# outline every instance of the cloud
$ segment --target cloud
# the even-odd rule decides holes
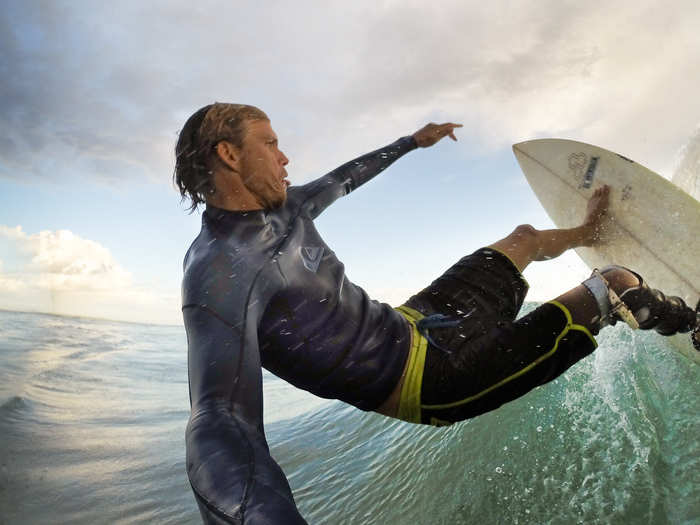
[[[132,278],[130,274],[116,263],[107,249],[96,242],[81,238],[68,230],[44,231],[30,235],[24,232],[20,226],[12,228],[0,225],[0,235],[14,241],[20,253],[28,255],[30,259],[23,269],[35,278],[34,285],[40,288],[46,288],[58,291],[115,290],[130,286]]]
[[[440,10],[410,2],[386,11],[385,16],[374,21],[373,32],[387,38],[393,53],[373,48],[374,40],[367,40],[362,54],[369,59],[348,92],[355,93],[356,107],[390,108],[393,98],[406,105],[423,106],[426,113],[431,106],[446,117],[453,111],[475,128],[475,139],[489,147],[501,147],[524,138],[540,135],[567,135],[619,149],[658,165],[667,163],[697,123],[700,113],[700,100],[695,95],[700,79],[694,64],[700,57],[700,37],[690,21],[700,15],[698,3],[687,4],[689,11],[669,9],[657,2],[616,2],[613,10],[608,2],[573,2],[507,3],[495,2],[484,8],[460,7],[456,4]]]
[[[0,292],[7,292],[14,293],[26,287],[20,280],[16,279],[3,275],[3,262],[4,261],[0,260]]]
[[[12,267],[7,270],[0,264],[0,307],[10,309],[27,309],[60,314],[110,318],[120,320],[148,322],[179,322],[180,317],[176,307],[179,303],[176,298],[167,296],[136,286],[130,273],[116,262],[107,248],[94,241],[82,238],[67,230],[50,231],[28,234],[19,226],[11,228],[0,224],[0,238],[5,240],[5,255],[13,259]]]
[[[700,36],[695,25],[700,16],[700,3],[691,0],[675,3],[672,9],[657,1],[577,2],[554,0],[539,2],[441,2],[439,10],[429,3],[410,0],[375,2],[269,2],[260,5],[210,2],[123,2],[100,5],[86,2],[10,2],[0,15],[0,74],[0,176],[44,179],[79,174],[115,184],[125,179],[170,179],[177,130],[195,109],[216,99],[257,104],[270,113],[283,145],[292,158],[290,169],[298,181],[314,176],[355,154],[410,131],[427,119],[463,120],[465,150],[501,147],[532,136],[559,135],[600,143],[662,171],[670,167],[675,154],[699,120]]]

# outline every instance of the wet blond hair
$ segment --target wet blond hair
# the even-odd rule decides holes
[[[217,102],[203,107],[190,116],[180,132],[175,149],[176,161],[173,179],[180,192],[183,201],[188,199],[192,202],[188,209],[192,212],[216,191],[213,180],[213,167],[216,157],[215,146],[221,141],[225,140],[237,147],[242,148],[246,132],[246,121],[269,120],[266,114],[257,107],[249,105],[222,103]]]

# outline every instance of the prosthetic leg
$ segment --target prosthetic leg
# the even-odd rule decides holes
[[[608,325],[615,325],[620,319],[634,329],[654,329],[660,334],[666,336],[693,331],[692,339],[696,349],[700,350],[700,301],[694,312],[681,298],[674,296],[666,297],[661,291],[650,288],[639,274],[621,266],[609,266],[599,270],[594,270],[590,278],[582,283],[596,299],[599,309],[598,330]],[[627,289],[618,295],[610,286],[604,275],[615,268],[627,270],[636,276],[639,281],[639,285]]]

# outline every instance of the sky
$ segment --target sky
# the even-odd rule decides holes
[[[553,226],[524,179],[510,148],[515,143],[532,138],[561,137],[596,144],[624,155],[671,179],[691,181],[700,169],[700,1],[443,1],[438,4],[418,1],[230,2],[132,1],[104,2],[5,0],[0,21],[0,308],[153,323],[180,324],[181,259],[200,228],[200,213],[188,214],[171,182],[178,129],[195,109],[215,101],[253,104],[265,110],[290,162],[287,168],[293,184],[305,183],[360,155],[412,133],[429,121],[463,123],[456,143],[444,140],[433,148],[411,152],[371,182],[327,209],[315,223],[327,242],[345,264],[348,277],[375,298],[397,306],[464,255],[507,235],[517,224],[528,223],[540,229]],[[547,300],[579,283],[589,272],[573,253],[556,260],[533,264],[525,273],[531,285],[528,300]]]

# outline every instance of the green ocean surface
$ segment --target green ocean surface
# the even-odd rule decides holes
[[[340,402],[316,399],[265,372],[265,427],[271,451],[288,476],[301,512],[311,524],[590,524],[700,524],[700,369],[657,335],[617,326],[601,333],[598,350],[555,381],[491,413],[445,428],[422,427],[359,411]],[[201,523],[185,472],[184,431],[189,412],[184,328],[135,324],[0,311],[0,524]]]

